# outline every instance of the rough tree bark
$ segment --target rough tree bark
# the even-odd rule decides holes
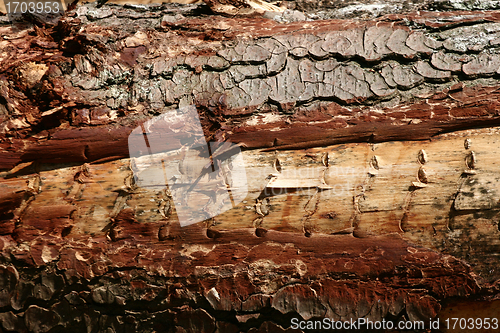
[[[0,177],[0,332],[291,332],[291,318],[348,320],[362,318],[393,321],[441,319],[450,317],[499,318],[500,174],[498,170],[500,61],[500,11],[427,11],[369,16],[370,20],[340,19],[341,10],[304,15],[294,11],[249,18],[215,16],[203,5],[104,6],[100,9],[89,3],[65,14],[57,25],[12,26],[0,15]],[[128,140],[132,131],[146,121],[165,112],[193,104],[197,108],[207,141],[230,141],[243,147],[249,193],[244,202],[212,219],[180,228],[169,190],[139,187],[134,181],[134,161],[129,158]],[[311,3],[297,2],[297,9],[310,9]],[[430,4],[419,4],[421,9],[433,9]],[[168,143],[154,151],[160,155]]]

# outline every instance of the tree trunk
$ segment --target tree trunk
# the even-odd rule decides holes
[[[367,20],[351,19],[353,7],[324,10],[299,0],[294,10],[243,17],[216,16],[205,5],[83,5],[67,12],[57,24],[12,26],[0,15],[0,124],[0,272],[0,332],[264,332],[307,331],[296,327],[297,320],[372,321],[372,326],[357,327],[369,331],[384,319],[398,331],[401,322],[414,321],[414,332],[437,327],[448,332],[446,318],[499,318],[500,178],[497,161],[499,142],[500,11],[443,11],[448,6],[466,5],[459,2],[423,3],[411,8],[441,10],[393,14],[395,4],[387,2],[383,10],[361,14]],[[197,217],[184,218],[183,204],[196,208]]]

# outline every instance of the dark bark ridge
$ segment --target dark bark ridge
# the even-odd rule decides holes
[[[20,332],[66,332],[70,329],[76,332],[103,332],[110,329],[115,332],[200,332],[232,332],[245,331],[280,332],[290,325],[291,318],[331,318],[335,320],[349,320],[364,317],[374,321],[384,318],[397,322],[405,319],[426,321],[435,317],[441,308],[440,302],[450,297],[464,297],[478,294],[480,290],[468,266],[455,258],[412,246],[397,236],[387,236],[357,239],[349,235],[305,237],[271,230],[259,238],[249,230],[235,230],[206,236],[206,229],[193,225],[175,234],[181,241],[159,230],[160,223],[146,225],[118,218],[114,242],[97,237],[68,240],[47,235],[34,238],[30,243],[15,244],[9,236],[0,236],[3,253],[2,266],[1,320],[4,330]]]

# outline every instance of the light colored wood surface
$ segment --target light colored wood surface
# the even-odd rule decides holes
[[[244,227],[258,227],[284,231],[328,234],[352,231],[359,237],[397,232],[406,234],[417,243],[432,243],[436,230],[460,229],[465,220],[479,211],[494,211],[499,208],[500,191],[498,163],[498,148],[500,144],[500,132],[499,127],[458,132],[439,136],[431,141],[393,142],[374,144],[349,144],[302,150],[271,152],[252,150],[243,152],[248,186],[248,195],[244,201],[213,219],[215,229],[234,229]],[[158,209],[168,199],[168,190],[157,187],[141,188],[133,185],[129,159],[123,159],[112,162],[86,165],[88,172],[83,172],[82,166],[66,167],[44,170],[49,166],[40,165],[40,173],[17,177],[33,183],[39,176],[40,190],[29,202],[29,209],[59,204],[73,205],[76,210],[73,214],[75,229],[71,232],[99,233],[120,210],[127,207],[134,208],[137,221],[145,223],[156,222],[165,218]],[[465,157],[473,150],[476,157],[475,174],[466,171]],[[493,221],[488,231],[492,242],[498,243],[498,229]],[[417,174],[422,167],[427,175],[427,183],[419,188]],[[428,160],[422,165],[418,160],[419,150],[424,150]],[[0,187],[7,190],[13,180],[1,181]],[[464,141],[467,137],[473,142],[469,150],[464,149]],[[198,193],[196,200],[207,201],[202,193]],[[281,173],[275,166],[277,158],[281,167]],[[159,177],[159,185],[165,186],[163,177]],[[328,166],[324,166],[326,153],[328,154]],[[378,170],[373,166],[375,158]],[[175,208],[171,217],[175,220]]]

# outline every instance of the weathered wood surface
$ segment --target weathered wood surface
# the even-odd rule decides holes
[[[108,158],[127,157],[126,139],[131,130],[147,117],[175,107],[193,104],[198,105],[208,135],[240,143],[250,148],[268,147],[301,148],[356,141],[421,140],[442,132],[498,124],[497,74],[499,57],[495,54],[500,16],[499,12],[445,13],[426,12],[418,16],[391,15],[375,21],[312,21],[281,24],[269,19],[239,19],[202,17],[193,6],[175,10],[151,10],[134,14],[140,17],[130,23],[125,10],[115,6],[98,10],[81,6],[73,16],[67,17],[53,30],[58,42],[46,31],[19,39],[26,31],[12,33],[10,26],[2,26],[2,33],[10,38],[2,41],[2,73],[18,81],[2,80],[2,96],[6,103],[2,108],[3,133],[16,132],[1,144],[1,168],[8,169],[20,163],[34,160],[85,162]],[[185,14],[175,18],[172,12]]]
[[[200,6],[151,6],[146,10],[109,6],[99,9],[87,4],[66,15],[57,27],[16,30],[5,24],[0,26],[4,38],[0,42],[0,177],[0,233],[1,265],[0,320],[5,331],[148,331],[231,332],[243,331],[282,332],[294,317],[306,318],[420,320],[436,317],[450,301],[460,297],[483,302],[485,308],[498,306],[499,201],[498,142],[500,138],[498,113],[500,12],[426,12],[406,15],[396,14],[369,21],[337,20],[279,23],[268,18],[216,18]],[[247,200],[209,221],[180,228],[168,191],[136,186],[127,143],[132,129],[162,112],[192,104],[197,106],[207,140],[229,140],[243,146],[249,190]]]

